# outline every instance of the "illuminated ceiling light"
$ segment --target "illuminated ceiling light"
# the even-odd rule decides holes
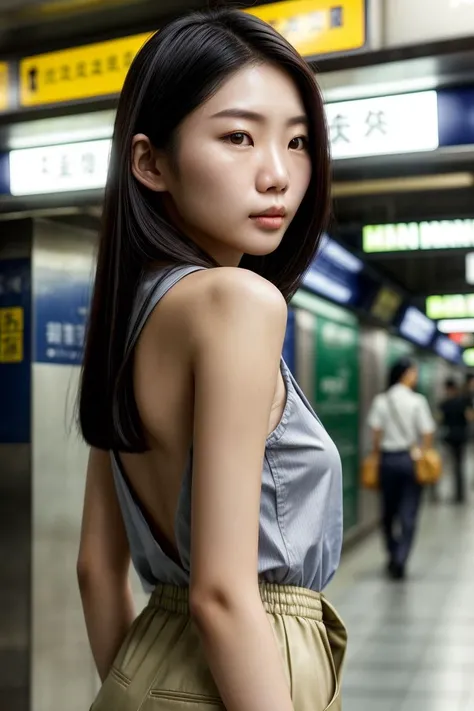
[[[471,253],[466,254],[465,265],[465,276],[467,284],[474,284],[474,252],[469,252]]]
[[[469,318],[474,317],[474,294],[449,294],[445,295],[433,295],[426,298],[426,313],[428,317],[435,320],[461,318]]]
[[[419,251],[465,249],[474,248],[474,220],[470,219],[446,220],[374,225],[364,225],[363,230],[363,250],[367,253],[381,253]]]
[[[437,325],[439,330],[443,333],[474,333],[474,318],[468,318],[464,319],[444,319],[439,321]]]
[[[333,197],[339,198],[350,197],[355,197],[359,195],[368,195],[421,192],[470,188],[474,186],[474,175],[467,172],[444,174],[429,176],[417,176],[398,178],[379,179],[356,181],[343,181],[333,183],[332,190]]]

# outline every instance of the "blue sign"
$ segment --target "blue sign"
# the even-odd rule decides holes
[[[0,259],[0,431],[0,443],[5,444],[30,443],[31,364],[31,268],[29,259]]]
[[[5,195],[10,193],[10,179],[9,162],[9,158],[8,154],[0,154],[0,194]]]
[[[438,119],[439,141],[440,146],[457,146],[474,144],[474,87],[462,87],[462,88],[442,90],[438,92]]]
[[[291,307],[288,310],[287,326],[283,348],[283,357],[288,367],[293,374],[295,374],[296,364],[296,354],[295,333],[296,329],[295,316],[295,312]]]
[[[325,237],[319,253],[304,277],[302,286],[320,295],[338,303],[352,306],[356,305],[360,297],[361,278],[364,266],[362,261],[331,238]]]
[[[34,361],[42,363],[69,365],[78,365],[82,363],[86,324],[88,315],[91,287],[91,274],[63,270],[59,268],[47,268],[39,265],[35,270],[35,344]]]

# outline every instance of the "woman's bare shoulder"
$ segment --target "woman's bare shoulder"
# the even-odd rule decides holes
[[[278,322],[287,319],[287,305],[283,296],[277,287],[261,276],[248,270],[235,267],[218,267],[194,272],[181,280],[166,296],[168,314],[183,328],[196,330],[210,321],[219,321],[224,317],[242,316],[253,321],[263,318]]]

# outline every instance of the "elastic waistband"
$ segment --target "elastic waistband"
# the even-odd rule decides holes
[[[302,617],[319,621],[323,621],[322,594],[303,588],[273,584],[263,584],[259,585],[261,597],[266,613]],[[149,605],[175,614],[189,614],[189,588],[162,584],[158,584],[154,590],[149,601]]]

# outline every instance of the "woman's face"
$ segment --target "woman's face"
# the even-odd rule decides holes
[[[291,78],[282,70],[270,64],[246,66],[230,77],[213,96],[185,119],[178,130],[173,160],[157,154],[156,165],[161,182],[157,188],[164,192],[165,203],[171,218],[190,237],[223,265],[237,265],[243,254],[264,255],[276,250],[302,201],[311,179],[311,162],[307,147],[307,116],[299,93]],[[134,167],[138,164],[134,155]]]

